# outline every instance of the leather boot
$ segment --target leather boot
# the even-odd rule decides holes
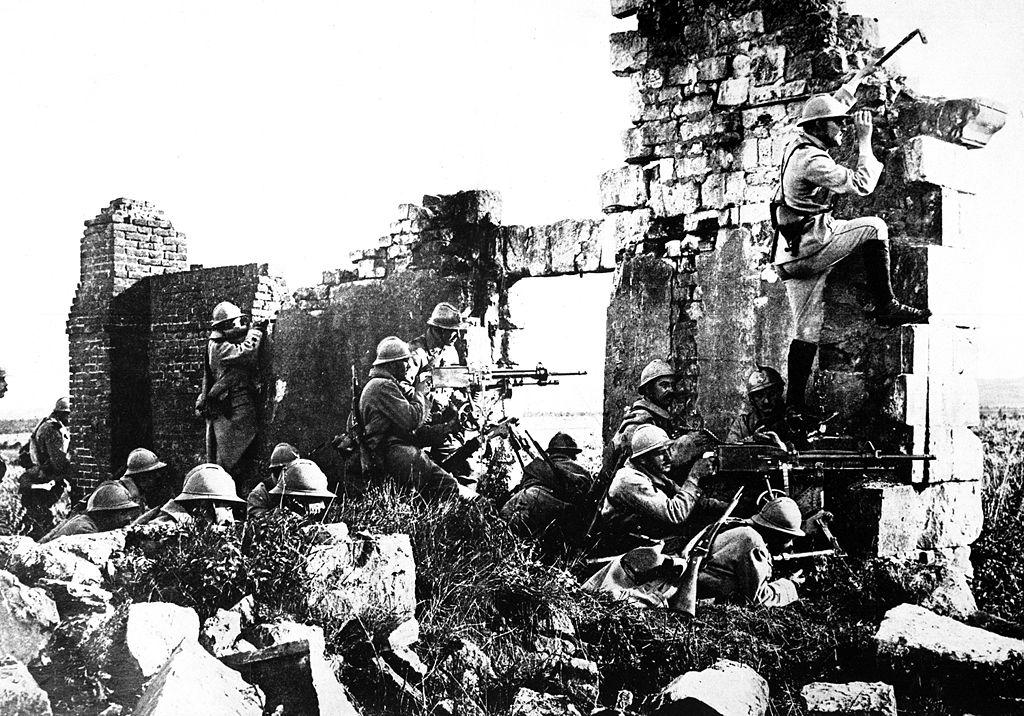
[[[818,347],[816,343],[794,339],[790,345],[787,362],[787,370],[788,376],[786,401],[787,407],[801,409],[805,408],[805,396]]]
[[[880,325],[891,327],[907,324],[924,322],[932,313],[926,309],[920,309],[905,305],[896,300],[891,284],[890,249],[888,241],[870,240],[864,244],[863,251],[868,287],[876,307],[867,313]]]

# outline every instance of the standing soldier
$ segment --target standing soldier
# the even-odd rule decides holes
[[[412,374],[412,355],[407,344],[398,337],[388,336],[378,344],[376,358],[360,398],[360,407],[366,445],[380,471],[403,485],[410,486],[426,496],[463,494],[466,490],[451,474],[439,466],[421,449],[415,446],[414,432],[422,425],[426,408],[424,399],[409,381]]]
[[[465,326],[458,310],[451,303],[443,302],[437,304],[428,320],[425,333],[413,339],[409,344],[414,386],[425,399],[427,411],[422,426],[415,432],[418,443],[426,447],[432,459],[441,465],[465,442],[465,434],[458,418],[459,409],[468,403],[468,395],[465,391],[433,386],[431,380],[431,370],[445,366],[458,365],[462,362],[454,346],[460,332]],[[459,465],[448,466],[460,479],[470,475],[470,466],[463,459]]]
[[[19,490],[25,511],[23,531],[35,540],[53,528],[54,515],[52,509],[63,493],[72,473],[72,468],[68,458],[69,442],[70,403],[66,397],[57,401],[51,414],[39,422],[31,435],[30,440],[19,459],[23,465],[27,462],[28,466],[19,479]]]
[[[280,482],[282,474],[289,465],[300,458],[298,451],[290,444],[282,442],[275,446],[269,462],[269,476],[258,483],[249,493],[246,500],[247,504],[246,517],[251,518],[265,513],[276,505],[269,492]]]
[[[926,321],[931,312],[904,305],[895,299],[890,278],[890,247],[886,224],[879,217],[862,217],[850,220],[835,219],[831,212],[831,200],[836,194],[869,195],[875,188],[883,168],[872,152],[872,117],[869,111],[857,111],[852,118],[857,141],[858,155],[854,169],[837,164],[827,151],[842,145],[844,130],[859,82],[868,70],[862,71],[834,95],[815,95],[808,100],[797,123],[801,130],[783,156],[779,191],[772,205],[777,234],[771,257],[778,275],[784,280],[795,324],[795,335],[789,347],[787,404],[798,412],[805,410],[805,395],[817,349],[823,321],[823,291],[831,269],[862,245],[868,285],[875,306],[869,313],[879,325],[890,327]]]
[[[267,327],[266,321],[255,324],[250,328],[244,327],[242,310],[226,300],[214,308],[207,351],[202,392],[196,404],[197,412],[207,419],[207,459],[223,467],[244,488],[252,481],[255,464],[255,438],[257,433],[259,416],[257,375],[259,348]]]

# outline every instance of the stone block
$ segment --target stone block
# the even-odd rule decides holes
[[[675,182],[668,184],[658,182],[650,184],[650,205],[655,216],[664,217],[671,217],[691,214],[699,208],[699,190],[697,182]]]
[[[134,711],[135,716],[179,716],[204,713],[222,716],[262,716],[263,704],[256,688],[244,682],[239,674],[221,663],[198,645],[195,641],[186,640],[177,646],[155,676],[148,682]]]
[[[8,716],[52,716],[51,706],[47,693],[39,687],[25,665],[15,659],[0,658],[0,712]]]
[[[304,569],[309,579],[310,590],[308,604],[311,610],[340,624],[352,618],[373,614],[374,622],[391,621],[391,628],[413,617],[416,603],[415,590],[415,564],[413,559],[411,543],[407,535],[355,535],[339,539],[332,543],[314,546],[307,557]]]
[[[917,136],[908,141],[904,147],[904,177],[906,181],[919,181],[970,193],[974,193],[977,182],[975,162],[963,147],[928,136]]]
[[[124,549],[126,530],[120,529],[92,534],[74,535],[64,536],[40,546],[40,549],[48,551],[61,551],[83,559],[99,567],[104,567],[113,554],[120,552]]]
[[[24,663],[31,663],[47,645],[53,631],[60,621],[56,605],[42,590],[25,586],[11,573],[0,570],[0,657],[10,657]]]
[[[608,218],[613,221],[616,246],[616,253],[624,251],[630,252],[644,241],[651,224],[653,214],[650,209],[642,209],[634,211],[615,213]]]
[[[943,571],[941,579],[934,590],[922,600],[920,605],[940,615],[954,618],[965,622],[978,611],[976,600],[972,592],[967,574],[954,566]]]
[[[836,683],[814,682],[801,688],[801,696],[804,701],[808,716],[897,716],[895,693],[892,685],[881,682],[860,682]]]
[[[729,74],[729,58],[725,56],[714,56],[699,60],[697,64],[697,80],[703,82],[710,82],[725,79]]]
[[[920,494],[920,513],[925,517],[916,548],[932,550],[970,545],[980,536],[984,521],[984,515],[981,496],[982,487],[980,482],[946,482],[927,486]]]
[[[654,153],[653,147],[646,143],[644,137],[644,129],[641,127],[633,127],[624,131],[621,135],[624,153],[624,161],[631,164],[644,163],[648,161],[653,157]]]
[[[125,636],[125,645],[146,679],[156,673],[167,660],[171,652],[182,642],[194,642],[198,639],[200,626],[197,613],[193,609],[168,603],[154,602],[150,603],[136,603],[129,606]]]
[[[782,102],[802,95],[807,92],[806,80],[795,80],[787,82],[778,82],[771,84],[751,87],[749,98],[749,103],[754,106]]]
[[[927,464],[927,479],[930,484],[952,481],[973,481],[982,479],[984,458],[982,442],[967,426],[935,422],[929,424],[928,451],[937,458]]]
[[[509,712],[510,716],[581,716],[580,711],[575,707],[567,696],[546,694],[537,692],[522,686],[516,694]]]
[[[643,175],[643,171],[639,166],[630,165],[607,171],[601,175],[600,186],[602,209],[606,213],[628,209],[639,208],[645,204],[647,199],[647,188]]]
[[[949,99],[936,107],[930,120],[924,123],[921,130],[942,140],[971,148],[985,147],[993,135],[1005,125],[1008,113],[1007,107],[997,102],[984,98]]]
[[[671,85],[693,85],[698,81],[699,73],[698,66],[694,63],[687,63],[673,66],[669,69],[667,83]]]
[[[242,623],[242,612],[218,609],[217,613],[206,620],[203,624],[199,637],[200,644],[218,658],[234,651],[236,641],[241,637]]]
[[[26,583],[35,583],[42,579],[49,579],[75,584],[99,586],[102,582],[102,576],[99,567],[84,559],[62,549],[50,549],[45,545],[30,543],[21,545],[11,556],[8,562],[8,569]]]
[[[648,59],[648,48],[647,39],[636,31],[613,33],[610,37],[610,58],[612,73],[621,76],[636,72],[643,68]]]
[[[722,106],[734,106],[742,104],[746,102],[748,97],[750,86],[750,77],[737,77],[723,80],[720,84],[717,96],[717,103]]]
[[[769,690],[767,682],[755,671],[746,665],[731,660],[720,660],[706,670],[689,672],[676,678],[652,698],[654,705],[652,712],[655,716],[688,713],[713,714],[724,716],[743,714],[747,716],[765,716],[769,703]]]
[[[772,45],[756,47],[751,52],[751,77],[754,85],[759,86],[772,84],[784,78],[786,50],[785,46]]]
[[[902,604],[889,610],[874,637],[879,660],[900,673],[910,672],[938,681],[968,678],[974,685],[981,686],[986,678],[994,676],[1010,662],[1024,658],[1024,641],[995,634],[937,614],[918,605]]]
[[[965,248],[977,248],[980,237],[977,237],[978,227],[981,223],[979,212],[980,206],[976,195],[943,186],[941,193],[941,245],[946,246]]]

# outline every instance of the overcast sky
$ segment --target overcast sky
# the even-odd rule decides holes
[[[505,223],[533,223],[598,214],[598,175],[623,161],[619,133],[627,125],[626,82],[609,73],[607,35],[633,24],[609,17],[607,0],[476,0],[344,2],[0,2],[0,89],[5,100],[0,122],[0,190],[4,254],[0,267],[0,365],[7,368],[12,389],[0,403],[0,417],[39,415],[67,390],[66,316],[76,285],[81,224],[117,196],[151,200],[190,238],[191,262],[209,265],[265,260],[295,288],[315,282],[321,270],[343,264],[351,249],[372,244],[393,220],[395,206],[423,195],[476,187],[497,188],[505,197]],[[1023,322],[1017,288],[1022,253],[1014,209],[1021,201],[1017,178],[1024,155],[1021,127],[1024,1],[850,0],[851,9],[881,18],[884,44],[921,25],[931,44],[907,49],[902,65],[931,93],[992,96],[1011,106],[1014,117],[981,156],[987,174],[985,223],[978,235],[985,270],[982,375],[1024,374],[1019,358]]]

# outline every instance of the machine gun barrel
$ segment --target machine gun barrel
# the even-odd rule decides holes
[[[773,561],[777,563],[783,563],[800,560],[835,555],[836,551],[835,548],[797,553],[784,553],[773,557]]]

